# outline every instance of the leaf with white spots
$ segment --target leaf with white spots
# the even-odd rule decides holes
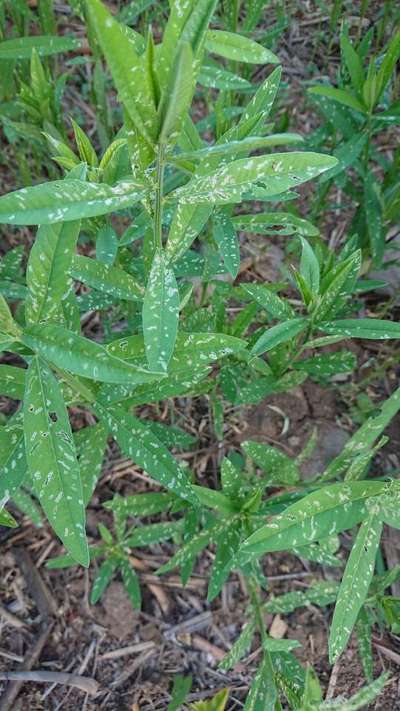
[[[320,278],[320,269],[317,257],[309,242],[303,237],[301,237],[302,251],[300,263],[300,273],[313,296],[316,297],[319,292]]]
[[[75,560],[85,566],[89,565],[89,557],[85,531],[85,516],[79,467],[67,411],[58,382],[46,364],[35,356],[31,361],[27,375],[24,405],[24,430],[26,457],[33,488],[53,528]]]
[[[337,320],[330,322],[326,322],[319,324],[319,328],[326,333],[338,336],[344,336],[353,338],[357,338],[379,340],[400,339],[400,324],[392,321],[372,318],[361,318],[359,319],[349,319]]]
[[[346,444],[343,450],[329,465],[323,475],[324,480],[333,479],[346,470],[357,456],[364,454],[374,445],[374,443],[400,409],[400,388],[397,388],[389,398],[380,405],[380,410],[376,415],[372,416],[357,430]]]
[[[306,329],[309,323],[307,319],[303,317],[296,317],[283,322],[269,328],[261,335],[251,349],[251,355],[260,355],[273,349],[279,345],[290,341]]]
[[[19,328],[17,324],[14,320],[12,314],[8,305],[4,297],[0,293],[0,333],[9,336],[17,336],[19,333]],[[5,341],[8,339],[4,339]]]
[[[81,180],[71,179],[46,182],[9,193],[0,197],[0,223],[4,223],[20,225],[50,225],[60,222],[83,219],[106,214],[131,207],[143,197],[144,193],[143,187],[130,181],[121,182],[113,186],[85,182]]]
[[[270,660],[268,653],[264,653],[263,657],[260,665],[252,682],[244,707],[244,711],[275,711],[278,698],[278,693],[275,682],[275,678],[272,672]]]
[[[383,690],[389,679],[389,673],[384,673],[374,681],[362,688],[355,694],[347,700],[343,700],[343,696],[321,703],[318,707],[318,711],[356,711],[367,708]]]
[[[184,120],[190,106],[194,90],[195,80],[193,69],[193,53],[190,44],[184,42],[180,48],[176,57],[174,66],[171,74],[169,83],[163,93],[158,111],[160,116],[161,129],[159,139],[159,143],[166,143],[170,146],[177,140]]]
[[[97,343],[55,324],[44,324],[26,329],[22,338],[23,343],[59,368],[79,376],[105,382],[141,384],[154,381],[160,378],[160,373],[151,373],[143,368],[138,367],[110,354],[105,347]]]
[[[137,53],[125,30],[124,26],[119,23],[99,0],[86,0],[89,23],[94,30],[98,41],[103,52],[118,92],[119,98],[139,133],[151,144],[157,133],[157,116],[153,98],[153,93],[150,76],[146,68],[145,58]]]
[[[366,598],[375,568],[375,561],[383,526],[378,506],[375,511],[372,506],[370,512],[361,525],[346,565],[341,584],[338,594],[329,637],[329,655],[331,663],[334,663],[346,647],[360,610]]]
[[[97,402],[96,409],[100,418],[108,427],[110,432],[119,445],[123,453],[152,477],[158,481],[164,486],[174,492],[177,496],[193,503],[197,503],[197,498],[190,483],[189,475],[185,470],[174,458],[165,446],[147,427],[145,423],[129,414],[121,407],[105,408]]]
[[[309,358],[301,360],[293,363],[293,367],[298,370],[302,370],[306,372],[315,380],[325,379],[340,373],[348,373],[353,371],[357,364],[357,360],[355,356],[352,352],[346,350],[332,353],[326,353],[319,355],[315,355]]]
[[[123,583],[126,591],[132,604],[135,609],[140,609],[141,605],[141,595],[138,577],[128,558],[123,558],[119,564],[122,576]]]
[[[232,32],[217,30],[208,30],[205,41],[205,46],[208,51],[213,53],[235,61],[257,64],[266,64],[264,63],[276,64],[280,61],[277,56],[267,49],[250,38]]]
[[[177,189],[174,193],[174,198],[189,204],[200,204],[204,203],[217,204],[240,202],[243,196],[255,185],[263,188],[265,194],[272,195],[280,194],[313,178],[336,165],[336,159],[327,155],[308,152],[293,152],[259,156],[236,160],[205,175],[194,176],[187,184]]]
[[[72,260],[70,272],[73,278],[86,284],[103,293],[113,295],[115,298],[130,301],[137,301],[143,298],[144,290],[131,275],[118,267],[110,266],[90,258],[79,255],[75,255]]]
[[[220,212],[215,217],[213,235],[225,265],[232,277],[236,278],[239,270],[240,262],[240,247],[233,222],[227,214]]]
[[[112,266],[115,260],[117,254],[119,243],[118,237],[114,229],[108,224],[99,229],[96,239],[96,259],[103,264],[107,266]]]
[[[37,232],[36,238],[30,252],[27,268],[26,278],[29,291],[25,303],[25,313],[26,323],[30,325],[59,319],[62,300],[66,298],[70,289],[69,270],[78,239],[80,228],[80,221],[73,221],[65,223],[40,226]]]
[[[224,535],[217,543],[216,552],[210,576],[207,597],[208,601],[213,600],[220,592],[230,573],[230,564],[234,557],[239,547],[241,539],[241,523],[239,518],[233,518],[224,533]]]
[[[20,487],[26,477],[27,469],[25,455],[24,436],[21,419],[17,413],[5,426],[0,428],[0,507],[1,509]]]
[[[27,36],[6,40],[0,42],[0,60],[7,60],[30,59],[34,49],[39,56],[48,56],[53,54],[81,49],[81,42],[77,39],[72,37],[43,35],[41,36]]]
[[[74,439],[80,468],[84,505],[87,506],[95,489],[98,479],[101,473],[102,465],[104,459],[108,433],[106,427],[100,422],[95,425],[83,428],[74,433]]]
[[[220,669],[227,671],[235,666],[240,659],[249,651],[256,629],[256,625],[254,621],[250,621],[244,626],[239,636],[235,641],[229,652],[222,660],[219,665]]]
[[[288,507],[283,513],[276,516],[268,523],[263,526],[244,541],[238,553],[237,562],[241,565],[252,559],[257,558],[268,552],[284,550],[291,550],[294,546],[300,547],[341,532],[352,527],[363,520],[367,513],[367,500],[382,495],[389,485],[385,482],[377,481],[356,481],[354,482],[332,484],[314,492]]]
[[[99,601],[112,579],[114,573],[118,565],[118,561],[117,558],[107,558],[103,562],[98,570],[94,580],[90,598],[90,603],[95,604]]]
[[[273,71],[264,81],[257,90],[252,98],[245,107],[239,122],[239,126],[244,126],[251,118],[260,117],[261,122],[264,123],[272,108],[279,87],[282,71],[282,67],[276,67]]]
[[[21,400],[23,399],[25,383],[26,370],[22,368],[4,364],[0,364],[0,394],[14,399]]]
[[[183,518],[182,520],[151,524],[140,527],[136,527],[132,533],[127,536],[125,543],[132,548],[149,546],[149,545],[174,538],[179,533],[182,531],[183,523]]]
[[[291,319],[295,316],[293,309],[289,303],[280,297],[270,288],[266,284],[253,283],[244,283],[240,285],[240,290],[249,296],[271,316],[277,319]]]
[[[289,457],[278,449],[262,443],[249,440],[241,444],[247,455],[251,457],[266,475],[266,481],[268,485],[282,485],[280,484],[293,485],[298,481],[300,473],[297,465],[294,460]]]
[[[313,224],[303,218],[283,212],[269,212],[267,213],[260,213],[239,215],[235,216],[232,220],[236,228],[248,232],[258,234],[271,234],[286,235],[297,234],[311,236],[317,236],[320,232]]]
[[[178,327],[179,311],[179,294],[175,276],[172,270],[166,263],[164,255],[161,251],[156,251],[149,276],[143,303],[143,330],[147,361],[150,368],[155,371],[166,371],[174,350]]]

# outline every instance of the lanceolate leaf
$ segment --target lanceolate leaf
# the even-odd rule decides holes
[[[278,57],[261,45],[246,37],[226,31],[216,30],[210,30],[207,32],[205,44],[207,50],[211,52],[235,61],[259,64],[267,63],[274,64],[280,63]]]
[[[335,661],[345,648],[367,594],[374,572],[376,555],[380,540],[383,525],[379,512],[379,505],[376,511],[372,510],[361,526],[349,557],[338,594],[330,632],[329,647],[329,652],[331,663]]]
[[[178,329],[179,307],[179,294],[174,273],[170,267],[166,264],[163,252],[157,251],[154,257],[149,277],[143,304],[143,330],[147,361],[151,370],[158,371],[166,371],[174,349]]]
[[[84,505],[87,506],[95,489],[98,479],[101,473],[102,463],[105,455],[108,433],[107,429],[103,423],[100,422],[95,425],[83,428],[77,431],[74,435],[75,444],[80,468],[82,487]]]
[[[25,315],[27,324],[31,325],[53,320],[60,317],[60,310],[61,302],[67,295],[70,288],[69,270],[79,234],[80,226],[80,221],[73,221],[62,224],[50,225],[42,225],[38,230],[35,241],[30,253],[26,275],[29,292],[25,304]]]
[[[178,137],[181,127],[189,108],[194,90],[193,55],[190,45],[188,43],[184,43],[181,48],[176,60],[171,77],[171,81],[163,95],[159,111],[160,117],[161,129],[159,139],[160,143],[173,143]]]
[[[170,361],[169,372],[184,372],[222,358],[243,351],[246,347],[246,341],[226,334],[211,333],[186,333],[180,332],[177,337],[175,350]],[[139,336],[133,336],[126,338],[120,339],[111,343],[107,346],[107,352],[119,359],[125,359],[142,364],[145,362],[145,347],[143,337]]]
[[[228,270],[233,278],[237,276],[240,264],[240,247],[234,226],[229,216],[223,213],[216,215],[214,230],[213,234],[221,255]]]
[[[4,364],[0,364],[0,394],[12,398],[19,400],[23,400],[26,370],[22,368],[17,367]]]
[[[272,522],[265,525],[246,540],[242,545],[238,555],[238,560],[241,564],[250,559],[261,555],[267,552],[282,550],[290,550],[293,545],[297,546],[308,545],[314,541],[350,528],[363,519],[366,513],[366,502],[369,498],[378,496],[383,493],[388,485],[384,482],[373,481],[369,482],[362,482],[340,483],[327,486],[319,491],[313,492],[300,501],[292,505],[282,514],[275,517]]]
[[[25,36],[0,42],[0,60],[7,60],[30,59],[34,49],[39,56],[46,56],[62,52],[66,52],[79,49],[81,45],[79,40],[71,37],[53,36]]]
[[[28,370],[24,406],[24,428],[26,455],[29,470],[34,490],[53,528],[75,560],[85,566],[89,565],[89,557],[85,531],[85,517],[79,468],[69,420],[58,382],[46,364],[35,356],[31,362]]]
[[[94,29],[112,75],[121,101],[140,134],[151,143],[157,133],[157,117],[153,99],[153,94],[149,75],[146,69],[143,57],[137,54],[124,29],[113,17],[99,0],[86,0],[90,21]]]
[[[120,299],[131,301],[141,300],[143,298],[144,290],[136,281],[133,277],[123,270],[117,267],[107,265],[84,256],[75,255],[72,261],[70,272],[74,278],[104,293],[112,295]]]
[[[105,382],[120,383],[146,383],[160,378],[160,374],[154,374],[111,355],[102,345],[78,335],[58,325],[48,324],[50,325],[35,326],[25,331],[22,340],[26,345],[59,368],[83,377]]]
[[[22,422],[16,422],[13,417],[9,423],[0,429],[0,509],[4,506],[23,482],[27,472],[25,455],[24,436]]]
[[[112,435],[116,440],[124,454],[132,459],[132,461],[142,468],[151,476],[180,497],[193,503],[197,502],[197,498],[191,486],[188,475],[166,448],[146,426],[144,422],[128,414],[120,407],[105,408],[97,402],[96,408],[101,418],[108,427]]]
[[[253,347],[251,351],[252,355],[260,355],[271,350],[280,344],[289,341],[306,329],[308,322],[306,318],[298,317],[283,322],[266,330],[264,334],[262,334]]]
[[[369,318],[361,318],[359,319],[347,319],[321,323],[319,326],[320,329],[327,333],[335,335],[341,335],[354,338],[381,340],[392,339],[400,339],[400,324],[392,321]]]
[[[228,203],[238,201],[247,193],[253,183],[261,184],[266,192],[271,195],[281,193],[313,178],[336,164],[336,159],[322,154],[291,152],[241,159],[232,162],[208,174],[193,178],[190,182],[175,191],[174,197],[186,203]]]
[[[68,179],[44,183],[12,192],[0,197],[0,223],[6,223],[20,225],[51,224],[93,217],[129,207],[139,201],[143,195],[143,188],[137,184],[126,181],[113,186],[102,184],[89,183],[79,180]]]

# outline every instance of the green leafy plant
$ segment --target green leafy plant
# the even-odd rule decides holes
[[[315,446],[315,437],[295,460],[269,444],[250,440],[221,460],[219,489],[202,485],[173,452],[189,449],[197,440],[174,423],[165,424],[143,416],[142,406],[174,398],[207,395],[216,438],[223,441],[229,406],[240,407],[299,385],[309,377],[326,386],[334,375],[352,373],[358,362],[343,340],[357,338],[383,341],[400,338],[400,325],[386,318],[359,318],[359,295],[377,285],[364,277],[360,239],[348,238],[339,252],[326,247],[315,224],[285,209],[303,183],[342,169],[339,157],[302,150],[301,135],[276,131],[269,121],[282,75],[278,65],[255,87],[243,65],[280,64],[277,55],[251,37],[263,5],[252,1],[238,33],[239,5],[221,11],[216,0],[172,2],[161,40],[156,43],[150,29],[143,35],[125,23],[132,10],[140,18],[153,4],[125,8],[115,18],[99,0],[71,4],[85,21],[95,67],[92,91],[98,107],[96,140],[71,118],[72,133],[65,128],[50,69],[39,57],[70,49],[74,40],[48,35],[4,40],[0,49],[17,61],[30,59],[30,85],[20,84],[20,99],[59,171],[55,178],[0,196],[0,222],[14,227],[38,226],[25,269],[21,248],[12,248],[0,262],[0,346],[17,364],[0,364],[0,393],[20,403],[0,428],[0,492],[2,525],[15,526],[7,502],[42,523],[42,510],[67,552],[49,562],[49,568],[96,565],[90,602],[98,602],[115,574],[121,577],[133,606],[140,607],[141,592],[131,550],[159,543],[179,544],[178,550],[158,572],[162,574],[178,567],[186,584],[199,554],[210,544],[216,548],[208,586],[208,601],[217,596],[231,573],[240,570],[247,584],[251,612],[249,621],[220,667],[226,671],[247,652],[256,633],[261,638],[261,661],[243,708],[280,710],[283,697],[292,709],[359,709],[383,690],[387,676],[373,681],[367,643],[373,621],[383,619],[395,628],[398,601],[384,594],[395,574],[375,575],[375,560],[384,523],[398,528],[398,480],[368,476],[372,459],[387,440],[382,432],[400,408],[400,392],[396,390],[350,439],[339,456],[311,480],[302,479],[300,466]],[[275,640],[267,633],[264,616],[268,612],[288,612],[311,602],[322,607],[336,602],[329,640],[330,659],[335,663],[356,627],[368,685],[349,701],[322,702],[322,691],[313,671],[303,669],[292,652],[299,644],[294,640]],[[340,584],[317,581],[306,590],[266,599],[262,555],[284,550],[312,562],[340,568],[338,534],[359,527]],[[87,540],[84,514],[97,484],[109,438],[163,490],[115,497],[103,505],[113,525],[98,525],[100,541]],[[292,237],[288,263],[282,264],[282,281],[273,283],[239,281],[241,233]],[[108,121],[106,83],[101,81],[103,56],[119,98],[115,122]],[[382,88],[370,103],[369,120],[392,73],[392,58],[373,75]],[[76,430],[69,414],[76,405],[87,411],[95,424]],[[200,121],[194,121],[198,92],[208,92],[210,113]],[[224,709],[229,693],[223,689],[215,698],[192,708]],[[183,679],[175,684],[171,703],[183,703],[190,685]],[[50,5],[42,4],[43,32],[57,30]],[[100,328],[96,334],[83,330],[85,316],[98,311]],[[254,213],[252,202],[268,206]],[[387,55],[396,55],[396,43]]]
[[[310,95],[324,117],[325,123],[309,141],[316,146],[328,145],[338,159],[338,163],[320,179],[320,199],[316,202],[315,215],[319,211],[332,184],[335,183],[349,195],[353,204],[357,206],[349,231],[357,236],[357,244],[370,255],[374,266],[380,266],[386,249],[391,247],[391,230],[399,218],[399,189],[396,177],[399,158],[398,149],[389,160],[384,159],[377,148],[375,139],[399,124],[399,107],[396,86],[396,66],[400,53],[400,31],[395,29],[391,40],[367,61],[373,40],[373,28],[362,39],[355,43],[349,38],[348,28],[344,26],[340,37],[341,59],[337,87],[328,84],[319,84],[309,88]]]

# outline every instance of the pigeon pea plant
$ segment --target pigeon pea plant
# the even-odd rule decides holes
[[[383,156],[373,139],[391,130],[392,135],[400,120],[399,108],[398,85],[396,81],[396,67],[400,54],[400,30],[395,30],[389,43],[367,62],[374,36],[373,27],[357,44],[351,41],[346,26],[340,35],[341,61],[338,73],[338,88],[326,83],[309,87],[310,96],[324,118],[324,122],[309,139],[310,144],[320,149],[325,145],[338,158],[338,164],[320,178],[318,196],[314,209],[314,217],[320,215],[331,185],[336,183],[352,201],[356,207],[350,229],[357,237],[357,244],[370,256],[375,267],[381,265],[385,251],[392,246],[391,239],[398,232],[395,228],[398,223],[400,199],[398,179],[399,149],[395,149],[391,158]]]
[[[276,449],[252,441],[243,444],[244,457],[233,454],[221,463],[221,490],[203,487],[169,450],[190,448],[194,439],[181,429],[141,418],[140,406],[179,396],[209,395],[218,437],[224,435],[224,399],[238,406],[297,385],[309,376],[323,381],[355,367],[350,351],[316,354],[314,350],[350,337],[385,339],[400,337],[400,327],[389,320],[354,318],[354,294],[372,287],[359,277],[362,257],[351,239],[337,256],[324,247],[313,224],[279,209],[254,215],[237,214],[235,205],[251,201],[280,203],[296,197],[295,187],[337,166],[337,158],[307,151],[273,152],[269,149],[299,141],[299,135],[271,133],[267,122],[279,85],[281,68],[276,67],[258,87],[245,86],[250,96],[235,107],[220,102],[202,128],[192,120],[190,111],[198,82],[215,89],[233,88],[227,68],[209,54],[234,62],[278,64],[277,57],[247,36],[208,27],[217,8],[217,0],[173,0],[161,43],[155,43],[150,30],[145,37],[113,17],[99,0],[85,0],[76,10],[84,14],[96,62],[103,53],[122,107],[120,127],[100,155],[78,123],[73,123],[75,149],[61,136],[45,135],[54,159],[65,172],[64,178],[24,188],[0,197],[0,223],[38,227],[24,274],[21,248],[12,249],[0,263],[0,348],[25,365],[0,364],[0,393],[22,403],[0,428],[0,476],[1,524],[16,525],[5,505],[9,501],[39,521],[38,503],[68,552],[49,566],[89,565],[90,559],[102,559],[91,593],[94,604],[118,570],[134,606],[140,606],[140,589],[130,550],[169,540],[181,546],[159,574],[178,566],[187,582],[199,553],[211,542],[217,547],[208,590],[209,601],[217,596],[231,571],[240,569],[247,580],[253,616],[222,666],[228,669],[247,650],[256,631],[262,639],[262,661],[246,700],[246,709],[280,709],[282,694],[293,708],[322,709],[321,690],[311,670],[304,672],[290,651],[298,644],[269,638],[262,618],[269,606],[289,603],[277,600],[262,601],[261,589],[267,585],[260,560],[264,553],[284,550],[326,565],[340,565],[337,534],[361,524],[340,585],[311,586],[304,599],[324,606],[337,600],[329,644],[332,662],[341,654],[360,615],[374,620],[370,608],[394,612],[396,601],[382,603],[382,583],[374,585],[374,564],[383,523],[398,526],[398,482],[366,478],[370,461],[385,440],[379,435],[400,407],[399,391],[383,404],[380,413],[361,427],[336,460],[313,480],[302,482],[299,465],[310,453],[312,441],[296,462]],[[87,545],[84,514],[96,486],[108,438],[114,438],[122,452],[167,490],[114,498],[104,506],[113,513],[113,530],[100,525],[101,544]],[[277,232],[299,236],[301,253],[299,266],[286,271],[284,284],[229,284],[240,270],[239,234],[241,230],[266,234]],[[354,699],[333,708],[358,708],[382,689],[387,677],[381,677]],[[73,433],[68,409],[83,406],[97,422]],[[101,313],[101,330],[95,339],[82,334],[82,317],[94,310]],[[246,302],[233,321],[226,303]],[[280,296],[289,281],[301,298]],[[78,252],[78,245],[95,245],[90,256]],[[30,48],[31,58],[38,50],[37,37]],[[161,514],[160,522],[138,522]],[[201,279],[200,295],[194,288],[194,279]]]

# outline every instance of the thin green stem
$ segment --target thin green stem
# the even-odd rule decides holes
[[[158,147],[157,164],[156,187],[154,213],[154,251],[162,249],[162,222],[163,200],[163,188],[165,164],[165,145],[160,143]]]

